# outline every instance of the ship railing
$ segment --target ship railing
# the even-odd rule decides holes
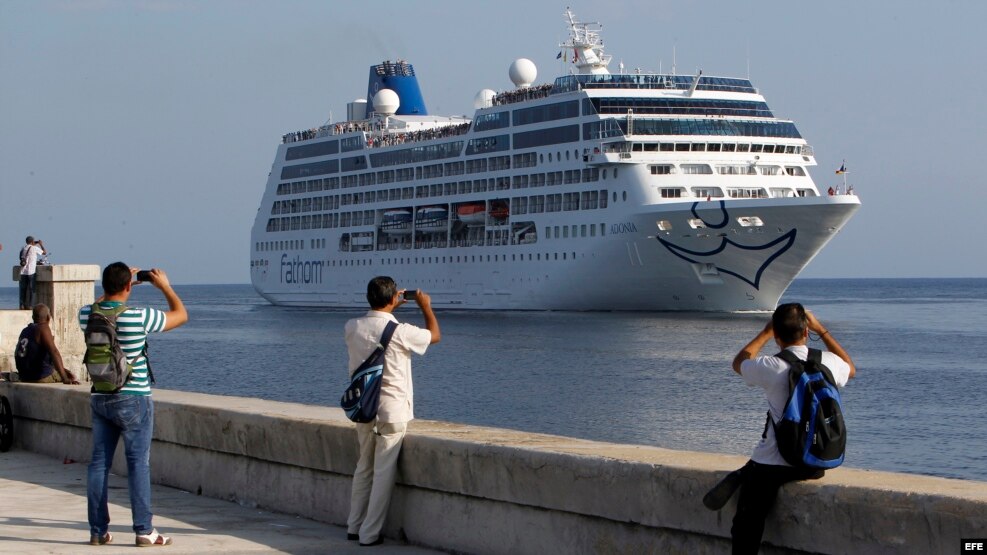
[[[689,90],[695,83],[698,90],[737,92],[757,94],[757,89],[752,86],[749,80],[743,79],[701,76],[696,83],[696,76],[690,75],[680,75],[644,73],[640,74],[611,74],[567,75],[556,78],[552,93],[561,93],[593,88],[608,89],[644,89]]]
[[[502,105],[515,103],[530,100],[544,98],[549,96],[553,88],[553,84],[545,84],[534,87],[525,87],[500,93],[494,96],[492,100],[492,105]]]

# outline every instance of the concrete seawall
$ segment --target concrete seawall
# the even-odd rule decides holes
[[[743,464],[743,457],[614,444],[430,421],[414,421],[401,456],[397,487],[384,534],[429,547],[468,553],[728,553],[733,501],[721,512],[708,512],[699,499],[725,472]],[[155,390],[155,439],[152,450],[152,481],[201,494],[341,525],[346,520],[351,475],[357,456],[354,427],[338,409],[251,399]],[[960,538],[987,537],[987,483],[842,468],[831,472],[821,481],[785,485],[767,527],[764,552],[883,553],[959,553]],[[90,445],[88,394],[84,387],[0,383],[0,392],[10,398],[15,416],[15,448],[88,461]],[[126,472],[121,452],[117,453],[115,472]]]

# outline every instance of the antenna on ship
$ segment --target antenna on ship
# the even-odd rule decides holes
[[[673,53],[672,70],[672,74],[675,75],[676,73],[676,53],[677,45],[673,43]]]
[[[747,45],[746,59],[747,63],[747,79],[750,80],[750,43],[748,38]]]
[[[565,12],[565,17],[569,30],[569,37],[567,41],[559,45],[564,53],[572,50],[572,62],[575,66],[571,73],[609,75],[607,67],[613,57],[604,53],[604,44],[600,37],[602,26],[599,22],[582,23],[577,21],[571,10],[567,8]],[[566,62],[565,56],[562,62]]]

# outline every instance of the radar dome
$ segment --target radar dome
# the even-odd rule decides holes
[[[537,76],[537,69],[535,65],[531,60],[525,58],[521,58],[514,61],[511,65],[509,71],[510,78],[515,85],[519,87],[527,87],[534,82]]]
[[[477,93],[474,99],[474,108],[479,109],[492,106],[492,100],[496,93],[490,89],[483,89]]]
[[[380,114],[388,116],[395,114],[400,105],[400,100],[398,94],[392,90],[388,89],[381,89],[374,95],[373,102],[374,111]]]

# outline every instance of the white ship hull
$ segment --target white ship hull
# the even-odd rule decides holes
[[[580,73],[559,78],[552,87],[522,88],[498,95],[479,108],[473,120],[400,115],[378,115],[287,137],[277,153],[251,236],[251,280],[258,293],[275,305],[316,307],[366,308],[366,283],[376,275],[391,275],[401,287],[428,291],[434,307],[476,310],[628,310],[729,311],[772,310],[790,283],[861,206],[857,195],[819,193],[807,170],[816,163],[812,151],[790,121],[776,119],[748,80],[654,74],[610,76],[598,37],[575,24],[569,48],[580,53]],[[386,63],[371,69],[371,89],[376,75],[414,78],[411,66]],[[394,222],[402,214],[412,221]]]

